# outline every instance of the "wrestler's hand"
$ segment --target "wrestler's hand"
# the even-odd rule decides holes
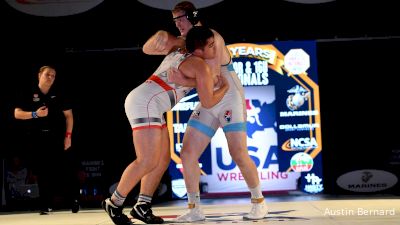
[[[167,74],[168,82],[175,83],[179,85],[182,85],[183,76],[184,76],[179,70],[179,69],[172,67],[170,67],[167,72]]]
[[[216,77],[217,79],[217,83],[216,81],[215,87],[221,88],[225,86],[229,87],[229,84],[226,78],[224,77],[226,76],[221,75],[217,75]]]
[[[155,34],[153,43],[154,47],[156,50],[161,52],[165,50],[166,50],[167,43],[168,39],[168,32],[161,30]]]

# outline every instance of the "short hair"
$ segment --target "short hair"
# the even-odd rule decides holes
[[[184,11],[187,19],[191,22],[192,25],[196,25],[200,20],[199,13],[198,11],[192,2],[187,1],[183,1],[174,6],[173,10],[172,8],[172,13],[176,13],[180,11]]]
[[[197,11],[197,10],[193,3],[192,3],[188,1],[183,1],[179,3],[175,5],[175,6],[172,10],[172,12],[185,11],[186,13],[188,12]]]
[[[55,71],[55,68],[51,66],[47,65],[40,67],[39,72],[40,73],[41,73],[46,69],[50,69]]]
[[[197,49],[203,49],[207,43],[208,38],[214,37],[214,33],[210,29],[203,26],[193,26],[189,31],[187,34],[186,39],[186,48],[189,53],[193,52]]]

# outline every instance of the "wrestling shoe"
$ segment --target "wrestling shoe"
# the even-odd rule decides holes
[[[195,206],[195,204],[189,204],[189,210],[184,214],[176,218],[175,222],[187,222],[204,221],[205,219],[205,217],[203,212],[200,206]]]
[[[114,224],[119,225],[128,225],[132,224],[132,223],[128,217],[124,214],[123,213],[123,207],[121,206],[119,207],[114,205],[111,200],[112,199],[108,198],[102,201],[102,207],[110,217]]]
[[[78,213],[80,209],[79,201],[78,200],[74,200],[72,203],[71,209],[72,213]]]
[[[133,218],[140,220],[147,224],[160,224],[164,222],[164,221],[161,217],[157,216],[154,215],[151,208],[151,203],[143,202],[139,202],[135,204],[130,213],[131,214]]]
[[[52,208],[43,208],[45,209],[41,209],[39,213],[41,215],[48,215],[52,212]]]
[[[256,220],[263,219],[268,213],[268,209],[265,203],[264,198],[261,198],[257,199],[252,199],[251,201],[252,205],[252,209],[251,210],[247,215],[243,216],[243,219],[246,220]]]

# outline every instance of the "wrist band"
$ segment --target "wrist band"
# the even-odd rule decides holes
[[[32,111],[32,118],[38,118],[38,116],[36,112],[37,111]]]
[[[72,132],[66,132],[65,137],[71,137],[72,136]]]

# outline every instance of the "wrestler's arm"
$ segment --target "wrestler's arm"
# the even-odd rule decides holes
[[[225,42],[222,36],[216,31],[212,29],[213,34],[214,32],[214,36],[215,44],[217,49],[215,57],[211,59],[205,59],[205,60],[209,66],[212,72],[212,74],[218,74],[217,77],[220,73],[221,69],[221,65],[229,63],[230,55],[229,57],[229,52],[225,45]],[[172,82],[182,86],[189,87],[196,87],[196,83],[195,79],[190,78],[178,70],[175,68],[168,72],[168,78],[169,82]],[[217,80],[216,78],[215,83],[217,83],[218,79]]]
[[[168,81],[185,87],[196,87],[196,81],[194,78],[190,78],[184,75],[179,69],[172,67],[168,70],[168,72],[167,77],[168,75]]]
[[[212,29],[211,29],[214,34],[214,40],[216,48],[217,48],[216,55],[213,59],[207,60],[205,61],[212,67],[217,67],[217,65],[220,72],[221,66],[222,65],[226,65],[230,63],[231,59],[230,51],[229,50],[226,46],[225,41],[221,34],[219,34],[216,30]],[[240,81],[237,76],[234,76],[233,78],[236,84],[240,86],[242,85]],[[239,91],[243,97],[244,99],[244,89],[239,87]],[[214,63],[219,62],[216,64]],[[221,73],[216,73],[219,74]]]
[[[217,104],[220,100],[221,101],[229,87],[228,83],[224,77],[222,77],[222,84],[218,90],[214,90],[214,80],[212,75],[211,70],[207,63],[202,59],[198,57],[193,56],[186,60],[189,62],[183,64],[179,69],[185,74],[192,77],[196,80],[196,89],[199,96],[200,101],[203,107],[210,108]]]
[[[184,46],[185,45],[185,41],[184,40],[173,35],[163,30],[159,30],[147,40],[142,49],[145,54],[152,55],[167,55],[171,50],[179,48]]]
[[[168,81],[185,87],[196,87],[196,80],[193,78],[188,77],[184,74],[178,69],[173,67],[172,67],[168,70],[167,74],[168,78]],[[221,75],[216,75],[214,79],[214,87],[219,87],[221,82]]]

